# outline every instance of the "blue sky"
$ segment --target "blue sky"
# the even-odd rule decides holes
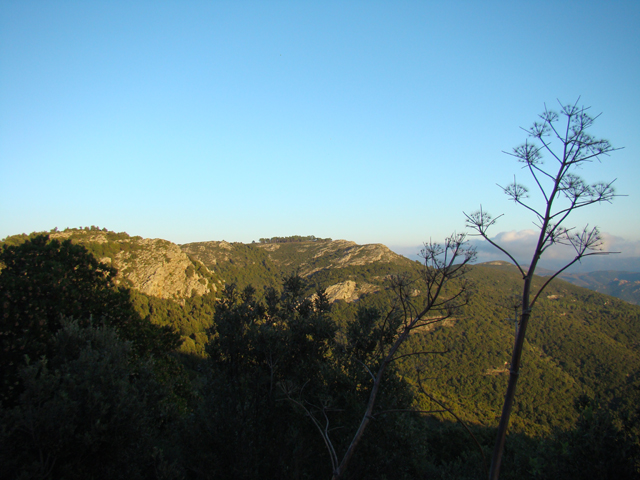
[[[640,136],[640,2],[598,2],[454,2],[241,1],[131,2],[30,2],[0,2],[0,238],[17,233],[90,225],[182,243],[207,240],[250,241],[269,236],[302,235],[350,239],[359,243],[383,243],[402,251],[464,229],[464,214],[482,207],[503,217],[492,233],[519,232],[532,228],[532,219],[509,203],[495,183],[506,184],[516,173],[526,182],[515,160],[503,153],[526,140],[524,132],[546,105],[577,100],[601,115],[591,132],[626,148],[578,172],[590,181],[615,179],[620,196],[613,205],[597,206],[575,216],[575,225],[595,224],[630,252],[640,246]]]

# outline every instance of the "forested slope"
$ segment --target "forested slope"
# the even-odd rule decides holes
[[[535,310],[524,358],[525,365],[521,378],[521,391],[516,406],[513,427],[532,433],[548,432],[550,428],[572,424],[577,416],[573,401],[580,395],[609,399],[617,391],[631,388],[628,384],[640,374],[640,309],[618,299],[576,286],[562,280],[555,280],[545,291]],[[412,348],[428,351],[447,351],[446,354],[428,356],[428,387],[449,401],[456,412],[466,419],[493,426],[501,408],[514,334],[513,310],[508,306],[510,297],[520,289],[520,279],[516,268],[504,261],[472,266],[470,277],[474,282],[475,293],[463,316],[451,325],[416,335]],[[350,302],[339,300],[333,304],[333,318],[344,326],[361,306],[375,306],[383,310],[390,308],[394,299],[387,282],[390,275],[405,274],[414,277],[417,295],[420,289],[417,263],[395,254],[382,245],[361,246],[345,241],[316,241],[273,244],[232,244],[216,242],[182,245],[184,250],[241,287],[248,284],[258,287],[276,283],[287,274],[298,272],[309,282],[307,294],[311,295],[317,288],[326,289],[352,281],[357,289],[366,286],[376,286]],[[539,285],[546,279],[537,277]]]
[[[342,240],[319,239],[251,244],[208,242],[178,246],[162,240],[152,241],[97,229],[50,232],[50,236],[83,245],[104,265],[117,265],[121,272],[108,273],[141,320],[176,331],[182,345],[170,354],[182,362],[183,370],[163,366],[156,374],[175,410],[187,414],[172,419],[171,449],[162,441],[153,447],[166,453],[172,466],[159,459],[169,478],[209,478],[213,471],[218,478],[249,478],[270,474],[294,478],[324,478],[330,474],[323,444],[308,416],[296,410],[282,393],[283,385],[294,385],[309,409],[321,400],[333,406],[328,414],[338,428],[334,436],[338,449],[349,443],[348,430],[358,423],[370,382],[363,363],[349,356],[348,341],[352,324],[365,318],[382,319],[398,303],[390,279],[401,277],[409,286],[409,300],[419,305],[425,294],[420,264],[395,254],[382,245],[360,245]],[[535,307],[525,349],[504,478],[554,478],[562,469],[590,469],[588,461],[603,459],[620,465],[620,458],[634,459],[638,452],[640,388],[640,307],[555,279]],[[474,292],[467,306],[454,317],[415,331],[404,345],[386,380],[381,408],[400,413],[379,414],[352,467],[352,479],[363,475],[375,478],[430,476],[446,478],[477,478],[483,462],[468,434],[454,423],[452,413],[467,423],[485,451],[489,451],[505,389],[514,328],[513,294],[520,290],[518,270],[503,261],[472,266],[467,274]],[[23,244],[30,236],[22,235],[4,239],[5,248]],[[73,325],[63,327],[79,338],[111,334],[75,332]],[[111,340],[100,340],[102,348],[121,349]],[[127,395],[137,396],[134,384],[126,385]],[[405,411],[439,412],[423,417]],[[166,436],[168,424],[151,435]],[[146,369],[133,357],[131,369]],[[188,288],[194,280],[207,290]],[[238,450],[246,450],[247,458],[235,457]],[[3,435],[13,443],[11,427]],[[4,422],[17,412],[7,409]],[[143,290],[152,283],[156,293]],[[65,369],[69,359],[59,357]],[[275,457],[265,463],[264,455]]]

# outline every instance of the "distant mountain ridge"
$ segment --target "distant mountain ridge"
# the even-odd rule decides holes
[[[636,305],[640,305],[640,273],[635,272],[615,271],[596,271],[585,273],[573,273],[561,274],[560,278],[579,286],[605,294],[616,297]]]
[[[343,300],[349,302],[354,302],[365,296],[384,290],[387,275],[412,268],[415,263],[393,252],[387,247],[381,244],[358,245],[354,242],[342,240],[311,241],[276,243],[256,243],[248,244],[221,242],[200,242],[181,245],[181,249],[192,258],[203,263],[209,269],[214,271],[228,282],[238,283],[243,286],[249,283],[259,288],[278,282],[282,275],[296,273],[319,287],[326,288],[329,301]],[[360,272],[355,274],[354,269],[373,273],[367,277]]]
[[[119,271],[118,281],[143,293],[161,298],[184,298],[217,290],[222,283],[233,281],[241,283],[253,276],[257,287],[271,283],[284,271],[295,272],[306,278],[323,277],[316,274],[330,269],[385,263],[400,270],[410,268],[416,261],[395,253],[383,244],[358,245],[353,241],[324,239],[308,236],[314,240],[297,241],[289,239],[286,243],[266,242],[246,244],[235,242],[218,241],[198,242],[178,245],[164,239],[150,239],[93,228],[46,232],[54,239],[63,240],[68,239],[83,244],[102,261],[111,265]],[[640,305],[640,273],[620,271],[594,271],[585,273],[561,273],[558,278],[581,287],[618,298],[635,305]],[[332,289],[335,297],[356,299],[372,291],[379,291],[381,287],[366,282],[360,286],[336,282],[343,286]],[[499,260],[476,264],[507,267],[513,265],[506,261]],[[6,238],[10,243],[24,240],[27,236],[23,234]],[[536,272],[540,276],[553,275],[553,271],[539,267]]]
[[[283,277],[299,273],[308,282],[305,294],[311,296],[318,289],[324,289],[332,303],[332,318],[341,329],[352,320],[359,306],[389,311],[396,298],[389,285],[389,276],[400,274],[415,284],[414,299],[421,300],[420,263],[394,253],[383,245],[360,245],[344,240],[319,240],[295,242],[246,244],[217,241],[177,245],[165,240],[149,239],[95,229],[77,229],[50,233],[51,238],[81,243],[100,260],[118,268],[120,283],[156,298],[136,298],[152,322],[164,311],[162,319],[178,328],[184,341],[182,351],[202,354],[208,339],[207,329],[214,320],[214,295],[226,284],[236,283],[240,289],[252,284],[260,295],[265,287],[281,288]],[[611,396],[616,392],[634,391],[633,383],[640,377],[640,307],[560,280],[554,280],[537,302],[528,333],[520,388],[523,393],[514,411],[513,428],[538,434],[554,426],[569,426],[575,419],[574,401],[580,394]],[[411,340],[411,347],[418,351],[448,353],[426,357],[429,377],[424,379],[424,386],[441,398],[462,418],[478,424],[493,425],[503,399],[505,378],[514,331],[513,310],[508,303],[510,296],[521,290],[521,277],[514,265],[500,261],[471,266],[468,276],[476,292],[468,306],[456,321],[416,333]],[[29,236],[19,235],[3,240],[7,245],[23,242]],[[536,276],[533,285],[539,287],[546,279]],[[406,375],[411,376],[416,366],[407,365]]]
[[[213,277],[212,273],[201,264],[192,260],[174,243],[160,239],[147,239],[137,236],[132,237],[123,232],[119,233],[97,229],[68,229],[64,231],[44,232],[52,239],[63,241],[69,239],[73,242],[81,244],[91,252],[98,260],[117,269],[116,283],[135,289],[145,294],[164,299],[173,298],[182,298],[205,294],[218,288],[219,284]],[[27,235],[17,235],[12,237],[8,237],[3,241],[10,244],[19,243],[27,239]]]
[[[618,298],[635,305],[640,305],[640,273],[614,270],[600,271],[570,273],[564,272],[558,275],[558,278],[581,287]],[[478,263],[477,265],[509,266],[516,267],[509,262],[501,260]],[[540,276],[550,276],[556,272],[549,269],[537,267],[536,274]]]

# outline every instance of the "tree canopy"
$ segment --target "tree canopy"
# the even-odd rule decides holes
[[[3,267],[0,273],[0,362],[7,367],[1,387],[1,398],[6,401],[15,396],[19,382],[17,372],[19,367],[50,353],[50,344],[53,336],[61,327],[62,317],[74,318],[82,326],[102,323],[113,326],[122,338],[132,342],[135,355],[165,357],[179,346],[179,336],[171,326],[160,327],[142,319],[133,309],[128,290],[117,288],[114,283],[115,269],[101,263],[82,246],[67,240],[63,242],[52,240],[46,235],[39,235],[18,245],[4,245],[0,253],[0,261]]]

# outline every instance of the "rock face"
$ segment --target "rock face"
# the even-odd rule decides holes
[[[393,252],[385,246],[380,244],[359,245],[351,241],[341,240],[310,240],[278,243],[258,243],[246,244],[215,241],[186,244],[180,246],[183,251],[213,270],[227,282],[233,282],[242,286],[250,283],[260,291],[263,287],[281,284],[282,278],[295,273],[306,279],[310,284],[325,288],[331,302],[342,300],[349,302],[356,302],[364,296],[385,289],[388,276],[414,267],[413,262]]]
[[[115,266],[134,287],[143,293],[163,298],[173,298],[190,297],[194,295],[202,295],[210,291],[207,280],[196,272],[194,264],[184,252],[176,245],[168,241],[157,239],[143,239],[138,242],[143,247],[140,251],[128,252],[123,251],[116,255]]]
[[[356,302],[364,296],[383,290],[386,275],[405,269],[411,262],[380,244],[359,245],[353,242],[344,240],[331,241],[327,240],[280,243],[243,244],[215,241],[178,245],[162,239],[146,239],[98,229],[69,229],[62,232],[50,232],[50,238],[71,241],[82,244],[102,262],[111,265],[119,271],[115,282],[146,294],[162,298],[180,299],[217,291],[217,284],[228,282],[250,283],[259,288],[280,283],[282,278],[295,272],[312,282],[319,282],[325,286],[330,301]],[[342,277],[331,274],[332,269],[345,272]]]
[[[329,303],[332,303],[338,300],[343,300],[350,303],[359,300],[362,296],[380,291],[382,287],[367,283],[363,283],[359,285],[354,281],[348,280],[331,286],[325,289]]]
[[[351,266],[361,266],[376,263],[389,263],[401,258],[385,246],[381,244],[358,245],[354,242],[343,240],[337,240],[328,243],[325,247],[321,248],[314,254],[313,259],[303,264],[301,274],[304,276],[308,276],[320,270],[325,269],[341,268]]]
[[[260,244],[255,246],[267,252],[271,260],[277,265],[290,265],[298,270],[301,276],[308,277],[321,270],[341,268],[352,266],[361,266],[376,263],[390,263],[398,261],[407,261],[403,257],[393,252],[387,247],[381,244],[359,245],[352,241],[340,240],[326,242],[303,242],[295,244]]]
[[[343,240],[299,242],[294,243],[240,244],[221,241],[214,241],[186,244],[179,246],[183,251],[196,258],[210,268],[226,263],[245,266],[259,261],[272,264],[275,268],[289,267],[296,270],[302,277],[307,277],[320,270],[356,266],[360,266],[377,263],[408,262],[405,258],[393,252],[385,246],[381,244],[358,245],[354,242]]]
[[[376,262],[388,262],[394,260],[399,256],[382,244],[377,244],[357,245],[355,242],[343,240],[337,240],[329,243],[326,247],[319,250],[313,257],[316,258],[324,256],[339,255],[336,261],[336,265],[363,265]]]
[[[223,240],[224,241],[214,241],[200,242],[181,245],[180,249],[184,252],[196,258],[209,267],[225,262],[234,261],[234,245]]]
[[[148,295],[164,298],[180,299],[194,295],[201,295],[217,290],[211,279],[211,271],[198,262],[193,261],[174,243],[159,239],[144,239],[140,237],[130,237],[125,234],[116,234],[112,232],[71,230],[63,232],[53,233],[49,237],[64,240],[69,238],[74,242],[81,243],[104,263],[109,264],[118,270],[116,282],[126,285]]]

